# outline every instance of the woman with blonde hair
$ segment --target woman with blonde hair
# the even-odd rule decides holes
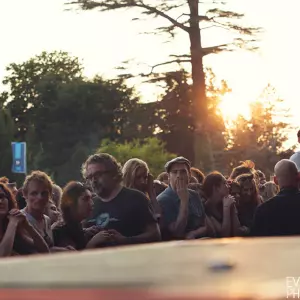
[[[124,165],[122,170],[123,176],[123,184],[125,187],[138,190],[143,193],[148,197],[150,201],[155,214],[157,218],[160,218],[161,213],[159,205],[157,201],[156,196],[154,185],[154,179],[152,175],[149,170],[147,163],[140,159],[136,158],[132,158],[127,161]]]
[[[279,188],[274,182],[268,181],[270,182],[267,182],[262,186],[262,190],[261,195],[263,197],[263,201],[266,201],[276,196],[279,192]]]

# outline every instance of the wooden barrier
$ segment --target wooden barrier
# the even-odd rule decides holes
[[[243,238],[175,242],[90,251],[75,253],[68,253],[29,257],[19,257],[0,260],[0,299],[50,300],[55,299],[111,300],[152,299],[238,299],[259,299],[285,299],[287,295],[287,277],[295,277],[289,280],[290,294],[291,299],[292,288],[300,274],[299,254],[300,250],[300,237],[293,238],[273,238],[241,239]]]

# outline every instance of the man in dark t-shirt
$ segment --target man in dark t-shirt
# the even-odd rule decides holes
[[[279,194],[257,207],[251,232],[251,236],[277,236],[300,235],[300,194],[298,186],[299,184],[299,174],[296,166],[294,162],[284,159],[277,163],[275,167],[275,176],[274,181],[279,185],[280,189]]]
[[[121,167],[111,155],[102,153],[90,156],[83,166],[82,172],[84,177],[97,196],[94,200],[94,206],[92,218],[86,221],[86,226],[91,226],[95,225],[101,230],[107,231],[110,235],[104,245],[119,245],[141,243],[160,241],[160,231],[149,201],[144,194],[138,191],[126,188],[121,185],[122,177]]]
[[[98,197],[94,199],[94,206],[92,218],[88,220],[88,224],[95,225],[104,230],[115,230],[125,236],[136,236],[141,234],[145,231],[147,224],[155,222],[153,214],[149,205],[149,200],[141,192],[123,187],[117,196],[109,202],[104,202]]]

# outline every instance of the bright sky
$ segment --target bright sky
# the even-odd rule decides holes
[[[64,12],[63,0],[0,0],[1,53],[0,58],[0,80],[5,75],[5,66],[12,62],[20,62],[45,50],[64,50],[83,59],[87,77],[98,73],[111,78],[118,73],[113,69],[125,60],[134,58],[139,62],[143,62],[150,65],[165,61],[170,53],[177,54],[187,53],[189,49],[188,39],[182,34],[172,43],[163,43],[166,38],[139,34],[154,27],[158,22],[131,22],[130,20],[138,14],[134,12],[122,12],[100,13],[95,11],[91,12]],[[233,91],[233,95],[225,100],[232,107],[237,107],[243,114],[246,110],[246,104],[257,97],[268,82],[275,86],[280,94],[286,101],[287,105],[293,109],[294,122],[296,126],[299,115],[296,105],[298,94],[298,73],[300,69],[299,45],[298,41],[300,22],[298,15],[300,4],[300,0],[286,0],[283,6],[283,1],[265,0],[231,0],[229,8],[246,13],[249,24],[263,27],[265,31],[262,39],[260,51],[256,54],[243,52],[237,53],[230,53],[210,56],[205,62],[207,66],[212,67],[218,78],[227,80]],[[210,45],[215,42],[222,42],[226,36],[222,30],[204,35],[204,45]],[[148,87],[139,89],[145,100],[153,100],[153,90]],[[137,70],[136,66],[129,71]]]

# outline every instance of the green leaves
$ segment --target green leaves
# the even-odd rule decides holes
[[[138,158],[143,160],[147,163],[149,167],[151,172],[155,176],[159,175],[163,171],[163,167],[167,161],[177,156],[170,153],[165,150],[165,144],[156,138],[148,138],[142,140],[136,139],[130,142],[126,142],[121,144],[107,140],[103,140],[97,152],[108,153],[112,155],[122,164],[131,158]]]

